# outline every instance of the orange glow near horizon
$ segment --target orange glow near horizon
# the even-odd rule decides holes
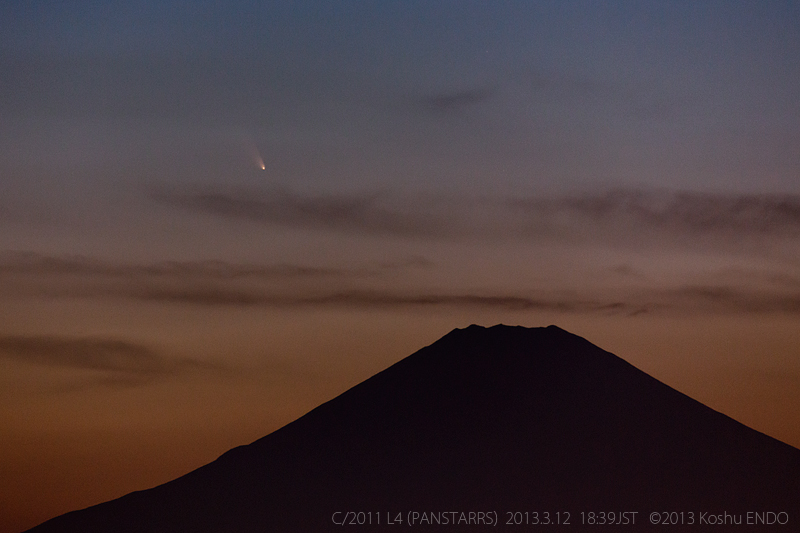
[[[476,323],[488,326],[498,322],[542,327],[552,323],[584,337],[692,397],[756,429],[798,447],[800,436],[795,422],[800,412],[800,393],[791,380],[800,368],[788,367],[800,342],[796,320],[790,318],[757,320],[729,317],[699,322],[693,319],[580,315],[538,312],[459,310],[415,313],[406,311],[306,311],[224,310],[191,316],[179,308],[164,309],[154,321],[140,321],[148,312],[131,308],[126,314],[132,319],[124,336],[156,338],[164,356],[174,359],[189,357],[209,364],[138,382],[117,383],[101,370],[82,375],[73,370],[53,368],[45,382],[41,368],[9,360],[2,361],[4,396],[0,417],[9,446],[0,459],[0,491],[8,495],[2,514],[10,518],[3,533],[30,527],[52,516],[166,482],[212,460],[232,447],[257,440],[454,329]],[[115,319],[96,325],[107,329]]]

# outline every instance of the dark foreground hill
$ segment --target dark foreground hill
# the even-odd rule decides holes
[[[606,531],[655,531],[664,528],[692,531],[800,531],[800,451],[753,430],[677,392],[610,353],[556,327],[540,328],[470,326],[453,332],[262,439],[227,452],[217,460],[171,482],[80,511],[68,513],[30,530],[37,532],[305,532],[335,530],[334,520],[373,523],[349,528],[394,531],[408,526],[409,518],[425,529],[488,530],[486,522],[498,520],[497,529],[546,530],[533,522],[570,522],[559,531],[597,530],[600,522],[621,522],[625,525],[601,527]],[[685,526],[652,526],[650,516],[654,511],[658,521],[683,522]],[[774,523],[768,526],[747,526],[760,520]]]

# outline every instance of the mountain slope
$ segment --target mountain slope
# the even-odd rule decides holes
[[[472,327],[458,329],[275,432],[247,446],[235,448],[208,465],[164,485],[83,510],[63,515],[30,530],[35,532],[314,531],[333,529],[332,516],[337,511],[381,512],[381,520],[411,511],[495,511],[503,528],[509,511],[570,512],[572,530],[580,529],[581,513],[637,511],[636,524],[627,531],[648,530],[650,511],[682,511],[714,515],[726,512],[747,521],[746,512],[786,512],[795,525],[800,518],[800,451],[750,429],[668,387],[619,358],[560,328]]]

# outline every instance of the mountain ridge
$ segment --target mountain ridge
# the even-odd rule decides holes
[[[780,511],[800,520],[800,450],[749,428],[675,390],[618,357],[558,327],[532,328],[499,325],[488,328],[473,325],[457,329],[261,439],[229,450],[214,461],[166,484],[53,519],[28,531],[283,531],[331,529],[332,512],[353,510],[387,512],[417,509],[446,511],[450,509],[569,512],[638,510],[647,528],[645,511]]]

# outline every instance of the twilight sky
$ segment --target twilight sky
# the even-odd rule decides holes
[[[800,446],[800,63],[800,2],[490,2],[486,1],[320,2],[53,1],[0,3],[0,448],[0,533],[16,532],[58,514],[167,481],[274,430],[451,330],[471,324],[558,325],[586,338],[708,405],[794,446]]]

